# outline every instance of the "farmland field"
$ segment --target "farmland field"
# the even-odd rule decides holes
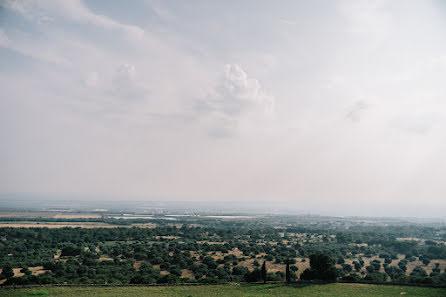
[[[292,296],[313,297],[320,296],[341,297],[345,296],[366,297],[378,296],[382,297],[391,296],[408,296],[439,297],[446,296],[446,289],[397,286],[369,285],[358,284],[337,284],[303,285],[292,285],[288,286],[280,285],[221,285],[211,286],[171,287],[72,287],[68,288],[60,287],[29,289],[1,290],[0,296],[17,297],[40,296],[104,296],[124,296],[128,297],[147,296],[159,297],[164,296],[228,296]]]

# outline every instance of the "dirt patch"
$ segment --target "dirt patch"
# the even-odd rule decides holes
[[[194,259],[198,260],[200,256],[200,254],[195,251],[190,251],[191,258],[196,258]]]
[[[299,268],[297,272],[296,273],[299,277],[302,274],[305,269],[310,268],[310,263],[309,258],[295,258],[296,262],[296,264],[291,265],[293,266],[297,266]],[[305,259],[305,262],[302,262],[302,259]]]
[[[130,226],[129,227],[147,228],[155,228],[158,226],[154,223],[143,223],[139,224],[133,224]]]
[[[176,236],[155,236],[156,239],[170,239],[174,240],[172,239],[178,239],[182,237]]]
[[[37,266],[33,267],[29,267],[27,268],[31,271],[32,275],[37,275],[45,273],[45,272],[49,270],[44,270],[43,266]],[[18,267],[20,268],[13,268],[14,276],[15,277],[20,277],[26,275],[23,273],[19,271],[23,268]]]
[[[407,263],[407,268],[406,275],[410,275],[415,267],[420,266],[425,270],[428,275],[431,273],[433,268],[435,268],[435,263],[439,263],[442,270],[446,269],[446,260],[437,259],[433,260],[426,266],[418,259],[414,261]],[[381,265],[380,272],[385,272],[383,265],[385,260],[376,256],[370,257],[372,258],[362,257],[364,263],[364,267],[360,270],[366,272],[366,267],[369,266],[371,261],[376,260],[380,261]],[[398,267],[398,263],[405,258],[405,254],[398,254],[397,259],[393,259],[389,265]],[[354,266],[352,262],[359,260],[356,258],[354,259],[345,259],[345,263]],[[339,266],[341,265],[336,265]]]
[[[8,218],[12,217],[25,218],[35,218],[40,217],[49,218],[54,216],[54,213],[48,212],[0,212],[0,218]]]
[[[110,257],[106,255],[101,255],[103,256],[100,256],[98,260],[99,262],[108,261],[113,261],[113,258]]]
[[[408,237],[404,238],[396,238],[397,241],[411,241],[424,242],[424,239],[422,239],[415,237]]]
[[[406,274],[408,274],[408,275],[413,271],[415,267],[420,266],[426,271],[426,267],[424,267],[424,265],[421,261],[417,260],[416,261],[410,262],[407,263],[407,269]]]
[[[220,242],[212,241],[198,241],[195,243],[202,244],[217,245],[222,245],[228,243],[225,241]]]
[[[77,223],[77,224],[64,223],[56,224],[58,223],[51,224],[53,223],[0,223],[0,227],[22,228],[62,228],[66,227],[73,228],[114,228],[119,226],[96,223],[98,224],[81,224]]]
[[[232,255],[236,256],[237,258],[244,257],[243,253],[237,248],[233,248],[235,249],[230,250],[226,253],[222,253],[221,251],[216,251],[208,252],[208,255],[212,257],[215,261],[219,259],[223,259],[225,256]],[[194,256],[198,256],[201,254],[193,253],[191,251],[191,256],[196,257]]]
[[[237,248],[234,248],[228,252],[228,255],[233,255],[239,258],[243,256],[243,252],[241,251]]]
[[[65,219],[86,218],[101,218],[101,214],[97,213],[91,213],[85,212],[81,213],[54,211],[32,211],[28,212],[0,212],[0,218],[9,218],[13,217],[18,218],[52,218]]]
[[[29,267],[29,269],[32,273],[32,275],[39,275],[44,273],[50,270],[46,270],[42,267],[44,266],[36,266],[34,267]]]
[[[238,265],[236,266],[240,266],[248,268],[249,271],[253,271],[255,268],[254,264],[253,266],[254,259],[246,259],[248,260],[238,262]],[[269,267],[268,270],[270,270]],[[272,272],[271,270],[270,272]]]
[[[420,266],[425,270],[428,275],[432,272],[433,268],[435,268],[436,263],[440,263],[439,267],[443,272],[446,268],[446,260],[438,259],[434,259],[436,260],[431,260],[431,262],[426,266],[421,262],[423,261],[418,260],[411,262],[409,262],[408,261],[406,274],[408,274],[408,275],[413,271],[415,267]]]
[[[439,269],[440,267],[441,271],[445,271],[446,269],[446,260],[440,259],[434,259],[436,260],[431,260],[431,261],[427,267],[428,268],[423,267],[425,268],[427,273],[430,274],[435,266],[436,263],[439,263]]]
[[[139,271],[140,269],[140,267],[144,261],[135,261],[133,266],[135,269],[135,270]]]
[[[184,278],[194,279],[195,278],[194,275],[192,271],[187,269],[184,269],[183,268],[181,277]]]
[[[55,256],[54,254],[54,259],[59,259],[61,255],[61,251],[59,248],[56,252]]]
[[[24,275],[25,274],[19,271],[23,268],[13,268],[14,276],[15,277],[20,277]]]

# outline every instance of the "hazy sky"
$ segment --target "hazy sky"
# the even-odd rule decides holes
[[[0,192],[123,199],[234,201],[267,200],[317,205],[336,203],[362,205],[422,205],[446,214],[446,1],[313,1],[94,1],[67,0],[59,1],[1,1],[0,7]]]

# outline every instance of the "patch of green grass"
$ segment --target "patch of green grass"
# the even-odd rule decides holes
[[[27,293],[26,297],[27,296],[48,296],[48,291],[46,290],[32,290],[31,292]]]
[[[353,284],[345,284],[336,283],[332,284],[290,285],[290,286],[274,284],[260,285],[225,285],[174,287],[58,287],[46,288],[42,291],[48,294],[39,296],[75,297],[81,296],[90,297],[137,297],[141,296],[162,297],[183,297],[187,296],[198,297],[239,297],[243,296],[268,297],[278,296],[285,297],[297,296],[302,297],[379,297],[402,296],[413,297],[417,296],[422,297],[446,297],[446,289],[418,287],[377,285]],[[38,296],[40,295],[35,295],[36,289],[16,289],[12,290],[0,290],[0,296],[17,297]]]

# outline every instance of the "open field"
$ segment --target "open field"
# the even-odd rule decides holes
[[[136,227],[143,228],[155,228],[157,224],[149,223],[140,224],[124,225],[118,225],[108,224],[97,222],[75,223],[77,222],[19,222],[21,223],[13,222],[0,222],[0,228],[4,227],[19,228],[66,228],[64,227],[74,228],[119,228],[117,227],[124,228]]]
[[[101,218],[101,214],[97,213],[83,212],[82,213],[78,212],[58,212],[52,211],[30,212],[6,212],[0,211],[0,218],[55,218],[64,219],[87,218]]]
[[[17,297],[40,296],[83,296],[87,297],[92,296],[100,296],[104,297],[121,296],[131,297],[148,296],[154,297],[169,296],[192,296],[196,297],[203,296],[235,297],[240,296],[261,296],[263,297],[274,296],[328,297],[373,297],[402,296],[441,297],[446,296],[446,289],[434,288],[376,285],[352,284],[336,284],[302,285],[292,285],[288,286],[275,284],[273,285],[225,285],[174,287],[69,287],[58,287],[31,289],[0,290],[0,296]]]
[[[83,224],[77,223],[71,223],[67,222],[59,223],[36,223],[32,222],[28,223],[14,223],[10,222],[12,223],[0,223],[0,227],[23,228],[63,228],[67,227],[74,228],[115,228],[120,226],[102,224],[104,223],[81,223]]]

